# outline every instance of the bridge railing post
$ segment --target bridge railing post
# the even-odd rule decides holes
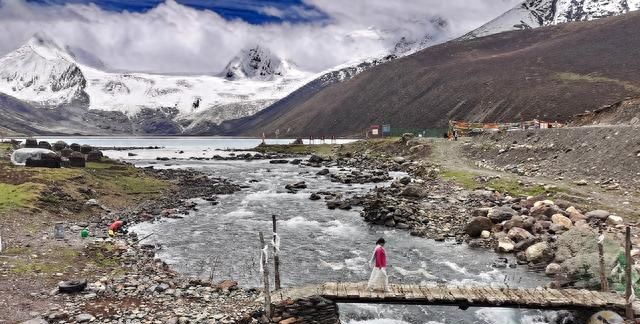
[[[269,246],[265,245],[263,233],[259,232],[260,243],[261,249],[261,268],[263,276],[264,287],[265,305],[264,305],[266,316],[269,321],[271,320],[271,303],[270,288],[269,279],[268,258],[267,260],[268,252],[268,247]]]
[[[625,245],[625,275],[626,291],[625,295],[626,299],[626,313],[627,320],[633,321],[635,320],[635,316],[633,308],[633,302],[632,298],[633,292],[632,275],[631,277],[632,268],[631,261],[632,263],[631,250],[631,241],[630,226],[626,226]]]
[[[277,233],[276,219],[276,215],[272,215],[273,229],[274,261],[274,271],[275,280],[274,282],[276,291],[281,289],[280,273],[279,264],[279,239]]]
[[[600,271],[601,291],[604,292],[609,292],[609,286],[607,277],[606,273],[607,273],[604,256],[604,234],[601,230],[601,235],[598,240],[598,245],[599,263]]]

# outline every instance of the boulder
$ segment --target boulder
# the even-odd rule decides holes
[[[285,187],[285,189],[289,190],[306,189],[307,187],[306,182],[302,181],[299,181],[301,182],[287,184]]]
[[[484,230],[482,231],[480,236],[485,239],[487,239],[491,237],[491,232],[487,230]]]
[[[610,214],[610,212],[603,210],[595,210],[593,211],[587,212],[585,215],[589,221],[590,220],[594,219],[601,220],[606,220]]]
[[[411,178],[408,176],[403,176],[403,177],[399,179],[399,182],[404,185],[407,185],[411,183]]]
[[[489,231],[493,227],[493,223],[488,217],[474,217],[465,225],[464,229],[465,233],[472,237],[477,237],[481,236],[482,232],[486,230]]]
[[[406,162],[406,159],[404,157],[398,156],[396,157],[394,157],[393,160],[395,163],[402,164]]]
[[[509,238],[515,242],[519,242],[522,241],[527,240],[533,237],[533,235],[524,229],[519,227],[514,227],[509,230],[508,234],[507,234]]]
[[[41,141],[38,143],[38,147],[40,148],[47,149],[51,150],[52,148],[51,144],[49,142],[45,141]]]
[[[34,138],[27,138],[25,141],[25,148],[38,148],[38,141]]]
[[[321,176],[328,175],[330,172],[330,170],[325,168],[326,169],[323,169],[316,173],[317,175]]]
[[[514,216],[518,215],[518,212],[517,212],[513,209],[509,207],[494,207],[489,210],[487,216],[490,219],[495,223],[501,223],[501,222],[509,220]]]
[[[560,273],[562,268],[560,267],[562,266],[556,263],[550,263],[545,269],[545,274],[548,276],[554,276]]]
[[[575,223],[582,220],[587,220],[587,217],[582,214],[578,212],[570,212],[569,219],[574,223]]]
[[[561,264],[568,280],[573,282],[577,282],[584,287],[599,288],[599,260],[597,243],[599,234],[593,229],[586,227],[577,227],[577,226],[561,234],[557,239],[556,244],[557,248],[555,258],[555,262]],[[617,257],[622,250],[618,243],[606,236],[603,244],[604,248],[605,264],[611,265],[614,264]]]
[[[540,242],[528,247],[525,251],[525,256],[527,261],[533,263],[540,263],[548,261],[553,259],[553,251],[550,246],[547,242]]]
[[[516,244],[514,248],[514,250],[520,252],[520,251],[524,251],[529,247],[534,244],[540,241],[533,237],[526,240],[521,241]]]
[[[320,200],[321,198],[321,196],[315,193],[313,193],[311,194],[309,199],[312,200]]]
[[[618,314],[612,311],[600,311],[591,316],[586,324],[624,324],[625,322],[623,318]]]
[[[93,148],[89,145],[85,145],[87,144],[80,146],[80,152],[83,154],[87,154],[93,150]]]
[[[487,217],[488,213],[491,208],[486,208],[477,208],[473,210],[472,215],[472,216],[477,217]]]
[[[409,185],[402,190],[401,195],[407,197],[418,198],[422,198],[428,196],[428,192],[423,187],[416,185]]]
[[[621,225],[624,224],[624,221],[622,217],[614,215],[609,215],[607,219],[607,224],[611,226]]]
[[[238,284],[239,283],[233,280],[224,280],[217,285],[217,288],[224,291],[229,291],[237,289]]]
[[[514,242],[510,239],[505,237],[498,239],[498,244],[496,250],[497,252],[502,253],[509,253],[513,251],[515,247],[515,246]]]
[[[519,227],[523,228],[524,226],[523,218],[520,216],[515,216],[510,220],[506,221],[503,227],[507,231],[515,227]]]
[[[569,229],[573,227],[573,224],[571,220],[567,217],[561,214],[556,214],[552,215],[551,219],[554,224],[562,226],[565,229]]]
[[[313,154],[313,156],[312,154],[308,160],[309,163],[322,163],[324,160],[324,158],[320,156]]]
[[[52,146],[54,151],[60,151],[67,147],[67,143],[63,141],[56,141]]]

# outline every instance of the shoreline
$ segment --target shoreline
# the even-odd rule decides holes
[[[515,214],[507,213],[496,215],[501,220],[495,223],[491,217],[491,209],[509,204],[528,203],[532,209],[537,201],[498,194],[494,191],[486,190],[471,192],[441,178],[442,170],[436,165],[426,162],[419,157],[427,148],[414,149],[412,154],[418,153],[418,158],[406,158],[398,153],[343,151],[343,145],[332,146],[331,155],[288,154],[281,152],[271,155],[263,153],[266,160],[271,156],[278,159],[292,158],[309,170],[318,170],[318,174],[329,177],[331,181],[347,183],[380,182],[388,180],[388,172],[406,172],[410,176],[397,179],[388,187],[374,189],[365,195],[346,197],[339,193],[313,193],[325,198],[327,208],[350,209],[354,207],[362,207],[361,217],[368,223],[405,230],[413,235],[437,241],[452,238],[471,247],[494,249],[504,237],[510,238],[510,231],[502,235],[505,223],[511,221],[521,221],[524,228],[524,220],[514,220]],[[214,294],[218,304],[242,302],[243,315],[236,312],[232,317],[208,309],[212,319],[232,318],[236,321],[260,317],[260,303],[255,303],[260,293],[255,289],[241,289],[236,282],[226,281],[216,284],[179,275],[162,261],[157,259],[148,245],[134,243],[136,235],[132,234],[121,238],[107,241],[109,247],[89,244],[88,251],[96,250],[102,255],[113,252],[114,248],[123,254],[114,254],[112,260],[129,265],[121,276],[103,276],[90,284],[85,294],[71,296],[54,294],[42,295],[43,299],[65,302],[72,305],[67,308],[56,308],[43,314],[52,320],[71,319],[86,314],[87,305],[98,304],[103,300],[134,298],[145,299],[147,294],[168,305],[183,297],[186,291],[197,291],[191,297],[203,302],[193,307],[206,307]],[[217,178],[210,178],[198,171],[182,169],[135,168],[148,176],[172,184],[163,195],[139,203],[135,206],[118,211],[109,211],[109,215],[127,213],[132,223],[151,221],[164,217],[179,217],[197,206],[188,199],[203,198],[215,203],[215,195],[232,193],[242,190],[240,186],[228,180]],[[491,227],[483,225],[491,236],[484,238],[476,238],[468,234],[467,227],[471,217],[459,217],[464,214],[487,218],[492,221]],[[176,323],[181,321],[181,316],[170,317],[158,307],[158,316]],[[545,210],[542,214],[546,216],[547,210],[562,213],[554,204],[543,203]],[[328,166],[351,171],[339,174],[324,171]],[[105,228],[112,217],[101,216],[100,227]],[[101,321],[118,314],[106,312],[101,314]],[[127,282],[141,278],[146,282],[127,286]],[[417,146],[409,145],[401,150],[406,153]],[[538,261],[546,262],[549,256],[543,254]],[[107,287],[123,287],[115,292]],[[520,265],[532,262],[525,258]],[[151,308],[147,307],[146,316],[150,316]],[[505,267],[509,264],[499,264],[495,267]],[[428,202],[427,208],[421,205],[424,201]],[[504,254],[496,253],[496,260]],[[131,255],[140,260],[132,261]],[[533,242],[527,248],[540,242]]]

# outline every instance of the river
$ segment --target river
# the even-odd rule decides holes
[[[206,138],[65,138],[67,142],[104,146],[160,146],[165,148],[156,150],[104,151],[108,157],[130,161],[140,167],[151,166],[158,168],[194,168],[213,176],[227,178],[248,187],[233,195],[220,196],[220,203],[215,206],[204,200],[196,200],[199,209],[182,219],[166,219],[153,223],[138,224],[134,230],[142,234],[157,233],[147,242],[161,245],[158,256],[181,272],[196,275],[208,275],[211,271],[216,279],[233,279],[247,287],[260,287],[259,261],[260,251],[258,234],[261,230],[270,239],[272,215],[277,215],[281,245],[280,257],[283,286],[331,281],[367,281],[370,270],[367,265],[377,238],[385,237],[389,266],[390,283],[422,283],[430,281],[453,283],[481,283],[487,285],[505,284],[522,287],[537,287],[548,281],[542,274],[527,271],[527,267],[498,269],[491,266],[499,256],[489,250],[475,249],[453,242],[439,242],[411,236],[405,231],[370,225],[362,220],[358,211],[328,210],[322,201],[312,201],[308,199],[312,191],[364,192],[374,187],[370,184],[345,185],[331,182],[325,177],[315,175],[316,169],[290,165],[274,165],[264,161],[195,161],[186,158],[229,154],[220,149],[254,147],[260,140],[250,139]],[[474,323],[501,324],[546,323],[557,313],[494,308],[471,308],[464,311],[454,307],[436,307],[344,304],[340,306],[342,323]],[[287,193],[284,187],[288,182],[307,181],[308,188],[295,194]],[[169,161],[155,161],[156,157],[177,158]],[[138,155],[130,158],[127,152],[133,152]],[[54,142],[60,138],[45,139]],[[291,140],[279,140],[284,144]]]

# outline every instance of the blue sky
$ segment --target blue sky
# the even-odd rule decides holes
[[[249,23],[254,24],[275,23],[286,22],[297,23],[322,20],[327,17],[323,12],[313,7],[302,2],[302,0],[176,0],[180,4],[201,10],[209,10],[214,11],[227,19],[241,19]],[[90,1],[84,0],[28,0],[28,2],[47,5],[56,4],[85,4],[92,3],[100,7],[105,10],[114,11],[144,12],[155,7],[165,1],[161,0],[94,0]]]

